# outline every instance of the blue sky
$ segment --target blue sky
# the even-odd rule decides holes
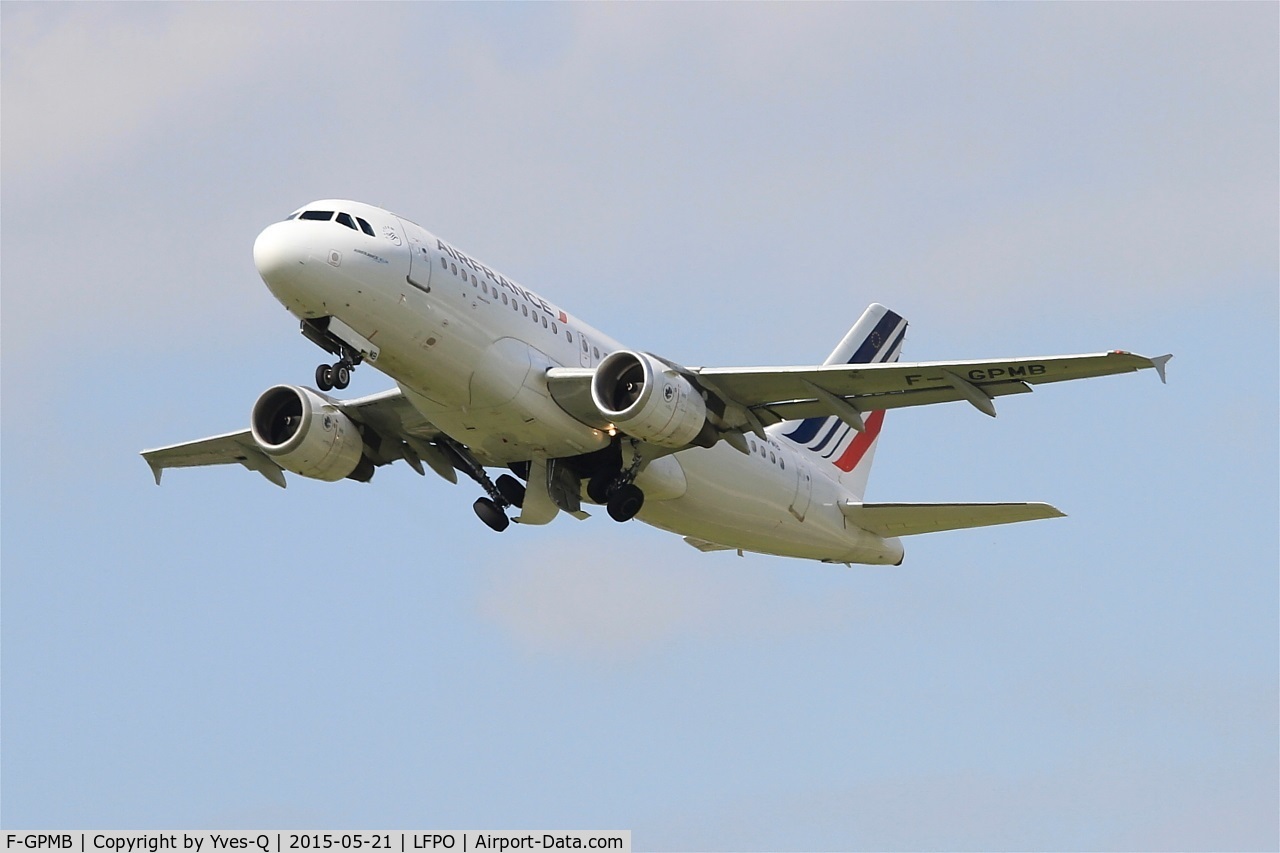
[[[1278,17],[1275,4],[901,5],[506,5],[6,4],[0,7],[3,72],[2,795],[5,828],[631,828],[636,849],[1275,849],[1280,843],[1277,496]],[[319,197],[354,197],[400,212],[626,342],[692,365],[819,362],[871,300],[912,320],[905,358],[932,359],[1102,351],[1175,352],[1167,387],[1148,373],[1051,388],[1002,402],[995,422],[960,404],[890,414],[869,488],[870,500],[1049,500],[1070,515],[1064,520],[908,539],[904,567],[848,569],[758,556],[704,555],[651,528],[597,518],[493,535],[471,515],[474,490],[393,466],[369,484],[292,481],[286,492],[243,470],[173,471],[157,489],[138,450],[244,426],[255,396],[274,382],[307,382],[320,355],[256,278],[249,250],[259,229]],[[368,367],[357,372],[351,396],[389,386]]]

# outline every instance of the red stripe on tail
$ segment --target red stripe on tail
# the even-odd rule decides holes
[[[878,410],[871,413],[865,423],[866,427],[865,431],[857,434],[854,440],[845,451],[834,463],[836,467],[845,472],[850,472],[861,461],[868,450],[880,433],[885,414],[885,410]]]

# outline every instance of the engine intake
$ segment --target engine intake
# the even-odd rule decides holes
[[[352,476],[362,466],[363,440],[354,423],[331,403],[310,389],[280,384],[269,389],[258,398],[251,413],[251,434],[261,450],[284,469],[305,477],[327,481],[336,481]]]
[[[698,390],[678,371],[648,354],[619,350],[607,356],[597,367],[591,383],[592,400],[599,411],[622,431],[636,438],[667,447],[680,448],[708,442],[697,440],[707,426],[706,405]]]

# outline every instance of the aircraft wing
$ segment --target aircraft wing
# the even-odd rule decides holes
[[[329,400],[352,420],[361,425],[365,444],[364,454],[376,465],[384,465],[403,458],[420,473],[424,473],[421,463],[425,461],[441,476],[456,483],[456,473],[449,454],[431,442],[441,433],[416,410],[397,388],[386,392],[346,401]],[[281,488],[286,486],[283,470],[259,448],[250,430],[249,429],[145,451],[141,454],[152,470],[158,485],[164,469],[238,463],[260,474]]]
[[[250,470],[258,471],[269,480],[283,487],[285,483],[281,469],[259,449],[248,429],[239,432],[231,433],[146,451],[141,454],[153,471],[158,486],[164,469],[236,463],[240,463]]]
[[[965,400],[988,415],[995,416],[994,397],[1031,392],[1031,385],[1125,373],[1154,367],[1163,382],[1168,355],[1151,358],[1118,350],[1104,353],[975,361],[851,364],[782,367],[680,368],[682,374],[707,394],[709,407],[716,412],[724,429],[745,428],[819,416],[837,415],[861,428],[861,414],[871,411]],[[554,368],[547,373],[548,386],[558,403],[581,421],[600,428],[607,424],[591,401],[590,385],[594,370],[585,368]]]
[[[720,368],[691,368],[696,379],[731,400],[754,411],[765,423],[841,413],[836,397],[860,412],[964,400],[994,417],[993,397],[1031,391],[1030,385],[1102,376],[1155,368],[1164,380],[1164,367],[1171,355],[1153,359],[1121,351],[1094,354],[968,361],[859,364],[810,367]]]

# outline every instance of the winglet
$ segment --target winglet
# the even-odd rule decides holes
[[[163,466],[149,458],[143,453],[144,460],[146,460],[153,473],[157,487],[161,484],[161,480],[163,471]]]
[[[1171,353],[1156,357],[1150,359],[1158,374],[1162,384],[1167,384],[1166,371],[1167,362],[1173,357]]]

